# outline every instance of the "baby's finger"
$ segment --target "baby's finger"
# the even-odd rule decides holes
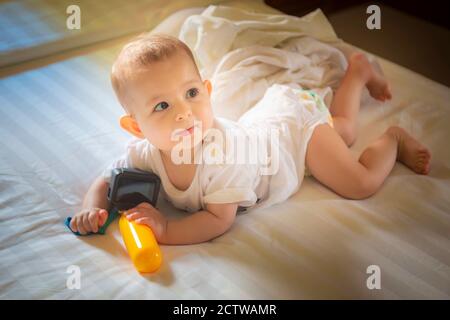
[[[146,215],[145,213],[141,212],[136,212],[126,215],[126,218],[131,221],[135,220],[139,218],[145,217]]]
[[[142,202],[136,207],[147,208],[152,208],[152,205],[150,203],[146,202]]]
[[[82,235],[86,234],[86,231],[83,225],[82,218],[83,217],[78,217],[76,224],[77,222],[77,228],[78,232]]]
[[[128,210],[124,211],[124,214],[128,215],[137,212],[151,212],[155,209],[151,206],[152,205],[146,206],[144,202],[144,205],[142,205],[132,208]]]
[[[102,209],[99,212],[99,217],[98,226],[100,227],[104,225],[106,221],[108,216],[108,212],[106,210]]]
[[[77,226],[77,222],[76,224],[77,218],[77,216],[76,216],[72,218],[70,222],[70,228],[73,232],[77,232],[78,231]]]
[[[98,228],[98,224],[99,214],[97,211],[94,210],[90,212],[88,216],[88,220],[90,225],[90,230],[91,228],[92,232],[96,233]]]
[[[143,218],[139,218],[133,221],[136,223],[139,224],[144,224],[152,228],[155,226],[154,220],[152,218],[148,217],[141,217]]]
[[[123,210],[123,214],[128,215],[138,212],[141,212],[146,209],[135,207],[124,211]]]
[[[89,216],[88,214],[84,214],[82,218],[82,224],[85,231],[87,233],[91,231],[89,220]]]
[[[123,214],[128,215],[135,212],[139,211],[140,209],[136,207],[132,208],[129,209],[124,211],[123,210]]]

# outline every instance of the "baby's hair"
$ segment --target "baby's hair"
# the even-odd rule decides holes
[[[111,72],[111,80],[112,86],[120,103],[125,110],[130,114],[132,110],[126,105],[125,92],[125,86],[126,82],[132,76],[133,72],[148,68],[152,63],[164,60],[172,56],[176,53],[182,51],[186,52],[193,62],[198,74],[199,74],[194,57],[189,47],[177,38],[164,34],[154,34],[144,33],[134,38],[124,46],[113,64]]]

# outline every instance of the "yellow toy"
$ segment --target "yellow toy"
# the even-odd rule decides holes
[[[160,249],[152,231],[148,226],[140,225],[130,221],[122,214],[119,220],[119,227],[126,247],[130,257],[136,269],[142,273],[150,273],[158,270],[162,262],[162,255]]]

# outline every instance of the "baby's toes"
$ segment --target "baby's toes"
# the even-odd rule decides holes
[[[384,89],[380,89],[377,95],[376,99],[379,100],[383,102],[391,98],[389,98],[389,93],[385,90]]]
[[[374,90],[373,89],[371,94],[373,98],[382,102],[386,102],[385,101],[390,99],[392,95],[383,88],[378,88],[380,89]]]
[[[423,163],[421,162],[417,162],[415,166],[415,170],[414,171],[419,174],[425,174],[425,167]]]
[[[374,94],[373,95],[374,98],[379,101],[384,102],[386,99],[386,97],[384,93],[382,92],[384,91],[381,91],[377,92]]]
[[[421,147],[418,151],[419,158],[424,160],[424,162],[429,162],[429,161],[431,158],[431,152],[425,147]]]
[[[421,173],[422,174],[426,175],[428,174],[430,169],[430,165],[429,162],[425,162],[427,163],[422,164]]]
[[[384,95],[386,98],[386,99],[390,100],[392,97],[392,95],[389,85],[386,85],[385,89],[384,90]]]
[[[426,153],[426,157],[424,159],[424,174],[428,174],[430,170],[431,166],[431,153],[427,152],[429,153]]]
[[[430,168],[430,155],[428,152],[424,152],[420,154],[416,163],[416,167],[418,172],[422,174],[426,174],[429,172]]]
[[[422,174],[427,175],[429,173],[430,167],[429,163],[428,163],[424,165],[423,169]]]

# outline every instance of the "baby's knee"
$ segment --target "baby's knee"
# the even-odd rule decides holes
[[[349,120],[342,117],[334,117],[333,121],[335,125],[335,129],[339,134],[347,146],[352,146],[356,139],[356,129],[354,125]]]
[[[350,191],[347,196],[347,198],[355,200],[360,200],[365,199],[375,194],[379,187],[379,183],[369,175],[362,175],[354,178],[351,183],[352,187]]]
[[[349,124],[345,126],[344,125],[342,137],[345,142],[349,147],[352,146],[356,139],[356,132],[355,127]]]

